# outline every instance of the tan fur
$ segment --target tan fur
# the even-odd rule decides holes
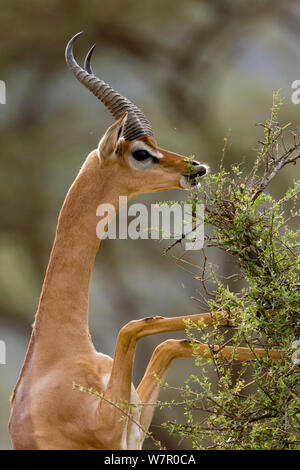
[[[144,377],[136,391],[131,383],[133,362],[136,343],[141,337],[165,331],[185,329],[184,317],[164,319],[158,317],[148,320],[132,321],[120,330],[113,359],[95,351],[88,329],[88,300],[90,279],[94,261],[100,242],[96,235],[96,208],[101,203],[112,203],[118,211],[119,195],[130,197],[138,194],[180,187],[181,175],[189,170],[184,157],[158,148],[156,142],[148,137],[139,139],[162,154],[161,162],[153,167],[139,171],[131,166],[128,159],[134,142],[126,142],[116,137],[127,116],[123,116],[120,120],[113,124],[101,140],[98,149],[91,152],[70,189],[67,195],[59,216],[56,234],[27,353],[19,378],[11,397],[11,414],[8,426],[14,449],[140,449],[154,412],[154,406],[131,408],[132,420],[122,419],[123,413],[110,403],[121,405],[125,402],[144,403],[157,400],[159,388],[153,376],[154,371],[163,379],[172,360],[180,356],[191,356],[191,348],[186,342],[167,340],[155,350]],[[100,400],[92,395],[71,389],[74,382],[104,393],[104,399]],[[210,314],[193,315],[193,320],[201,319],[209,326],[212,322]],[[255,359],[248,351],[240,351],[244,360]],[[208,353],[204,345],[199,345],[204,355]]]

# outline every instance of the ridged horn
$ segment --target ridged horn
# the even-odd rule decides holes
[[[109,110],[115,119],[119,119],[126,111],[128,114],[123,134],[124,140],[134,140],[144,135],[148,135],[153,138],[153,132],[150,124],[143,112],[134,104],[129,100],[121,95],[106,83],[93,74],[90,63],[92,53],[95,47],[95,45],[89,50],[84,63],[85,70],[76,63],[73,52],[73,46],[76,39],[84,33],[80,32],[73,36],[67,45],[65,53],[66,61],[68,66],[76,78],[98,98]]]

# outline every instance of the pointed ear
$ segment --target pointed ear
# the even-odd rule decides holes
[[[109,127],[104,135],[100,141],[98,146],[99,154],[104,158],[108,158],[113,155],[117,145],[118,140],[122,135],[125,124],[127,119],[128,114],[126,111],[122,116]]]

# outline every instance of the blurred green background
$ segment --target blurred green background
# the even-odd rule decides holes
[[[112,119],[106,109],[69,73],[64,60],[64,49],[71,36],[82,29],[85,33],[76,44],[75,55],[81,65],[88,48],[96,41],[93,63],[95,73],[137,104],[149,118],[160,146],[198,159],[216,169],[228,128],[232,129],[227,161],[253,161],[262,130],[254,125],[268,117],[273,90],[281,89],[286,101],[280,116],[283,122],[300,123],[300,107],[291,103],[291,83],[300,77],[300,1],[284,0],[162,0],[63,0],[12,0],[8,2],[0,0],[0,79],[6,82],[6,104],[0,104],[1,161],[0,172],[0,340],[6,341],[7,365],[0,365],[0,449],[11,449],[7,428],[10,395],[24,358],[55,231],[57,216],[66,193],[88,153],[95,147]],[[112,356],[118,330],[129,320],[156,314],[172,316],[205,311],[198,282],[193,276],[176,266],[171,256],[161,256],[167,244],[153,241],[109,240],[102,243],[93,274],[90,301],[90,329],[97,349]],[[178,408],[156,412],[152,432],[170,449],[187,449],[190,443],[171,439],[158,425],[166,419],[180,419],[182,411]],[[160,335],[142,340],[137,349],[134,378],[135,385],[141,377],[155,345],[171,335]],[[172,364],[167,379],[170,385],[179,386],[193,370],[192,360],[182,359]],[[287,167],[270,188],[276,196],[296,177],[296,167]],[[139,202],[151,202],[169,199],[184,199],[182,190],[139,197]],[[223,273],[230,274],[234,268],[218,251],[212,254],[213,261],[219,264]],[[193,264],[200,262],[201,252],[192,252]],[[151,448],[152,443],[147,441],[144,448]]]

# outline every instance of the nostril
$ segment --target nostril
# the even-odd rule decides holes
[[[195,177],[201,177],[209,173],[210,171],[210,167],[204,164],[200,164],[200,163],[196,161],[193,161],[190,163],[194,166],[193,167],[188,169],[190,170],[185,174],[182,176],[185,176],[189,178],[190,179],[195,179]]]
[[[198,164],[197,168],[195,168],[193,174],[196,176],[203,176],[208,173],[209,169],[207,166],[201,165]]]

